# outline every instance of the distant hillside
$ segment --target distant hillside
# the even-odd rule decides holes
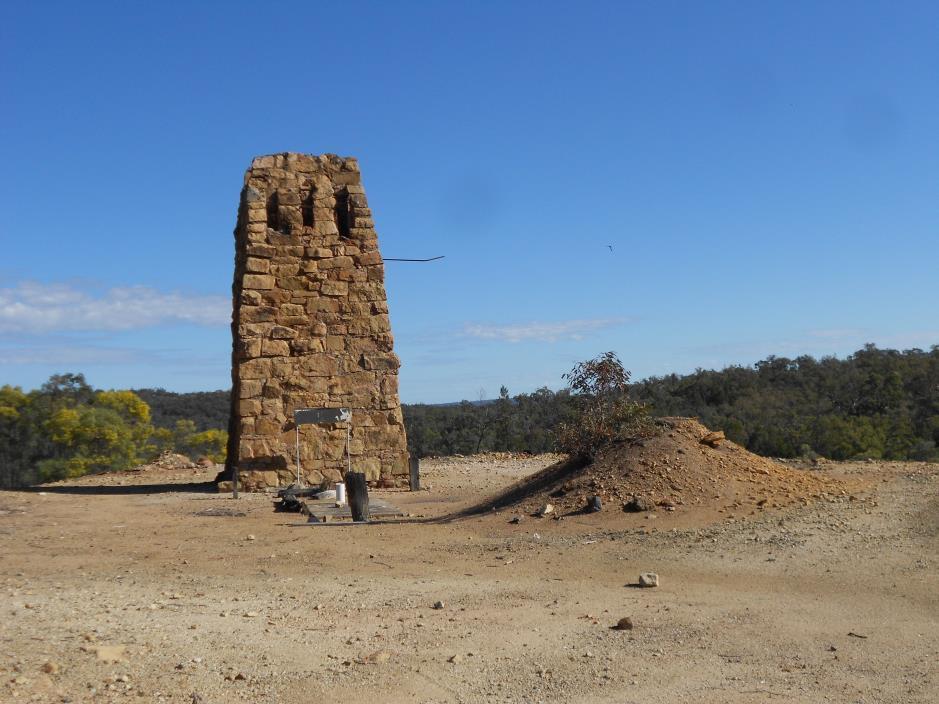
[[[136,389],[132,391],[139,396],[150,406],[153,426],[173,429],[177,420],[184,419],[193,420],[199,432],[209,429],[227,429],[230,398],[230,392],[225,390],[206,392],[190,392],[180,393],[159,389]],[[430,404],[431,407],[456,407],[464,403],[479,406],[495,403],[497,399],[466,402],[457,401],[439,404]]]
[[[229,412],[230,392],[226,390],[206,392],[176,393],[160,389],[137,389],[133,391],[150,406],[153,426],[172,429],[178,419],[191,419],[199,432],[210,429],[220,429],[227,430]]]
[[[774,457],[822,455],[833,459],[868,458],[939,460],[939,344],[928,350],[881,350],[870,344],[846,358],[770,357],[751,366],[732,366],[720,371],[699,370],[691,374],[648,378],[631,386],[631,395],[649,405],[656,416],[697,416],[710,428],[724,430],[730,439],[757,454]],[[546,388],[530,393],[482,405],[465,402],[455,405],[414,405],[403,408],[411,451],[421,456],[505,450],[539,452],[552,447],[551,428],[571,410],[568,391],[554,392]]]
[[[730,439],[760,455],[786,457],[820,455],[834,459],[869,458],[939,460],[939,345],[925,350],[883,350],[869,344],[846,358],[770,357],[750,367],[729,367],[721,371],[706,371],[648,379],[636,385],[633,393],[651,405],[657,415],[695,415],[707,426],[724,430]]]
[[[882,350],[870,345],[845,358],[770,357],[751,366],[732,366],[719,371],[699,370],[691,374],[649,378],[632,385],[632,395],[650,405],[654,414],[661,416],[697,416],[710,428],[724,430],[729,438],[757,454],[780,457],[809,456],[815,453],[835,459],[862,457],[897,459],[939,459],[939,345],[927,350]],[[512,397],[506,388],[499,399],[438,404],[407,404],[403,406],[410,451],[418,456],[472,453],[482,451],[516,451],[541,452],[553,449],[552,428],[570,412],[570,392],[545,389]],[[151,407],[154,425],[171,428],[179,418],[193,419],[198,429],[227,428],[229,391],[177,394],[160,389],[145,389],[136,391]]]

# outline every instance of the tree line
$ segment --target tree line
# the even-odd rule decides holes
[[[879,349],[870,344],[846,358],[770,357],[751,366],[731,366],[719,371],[698,370],[691,374],[654,377],[627,385],[618,379],[631,403],[641,404],[654,416],[695,416],[712,429],[722,429],[730,439],[759,454],[780,457],[877,458],[939,461],[939,346],[901,351]],[[15,386],[0,386],[0,486],[8,487],[133,466],[169,449],[194,457],[205,455],[223,461],[230,394],[226,391],[178,394],[160,389],[105,391],[92,389],[81,374],[57,374],[39,389],[27,393]],[[503,386],[497,399],[444,405],[406,404],[403,408],[410,453],[420,457],[498,451],[541,453],[558,448],[558,428],[571,432],[586,388],[573,387],[556,391],[546,388],[514,396]],[[623,406],[623,412],[634,413],[634,406]]]
[[[628,396],[647,407],[654,416],[697,416],[708,428],[723,430],[730,439],[760,455],[789,458],[822,456],[838,460],[861,458],[939,461],[939,346],[901,351],[879,349],[869,344],[846,358],[800,356],[794,359],[772,356],[751,366],[731,366],[719,371],[698,370],[690,374],[653,377],[629,385]],[[555,391],[546,388],[512,397],[504,386],[497,401],[439,406],[418,404],[403,407],[411,453],[419,456],[465,454],[483,451],[521,451],[535,453],[553,450],[557,441],[553,431],[576,415],[576,403],[570,389]]]
[[[94,390],[81,374],[60,374],[53,376],[37,390],[26,392],[17,387],[7,385],[0,387],[0,487],[7,488],[81,476],[86,474],[127,469],[156,458],[163,451],[172,450],[192,456],[206,456],[215,461],[223,461],[227,435],[225,431],[213,428],[199,430],[195,421],[187,418],[176,418],[168,428],[153,425],[150,407],[138,394],[128,390]]]
[[[638,398],[650,404],[658,415],[696,415],[707,426],[724,430],[728,437],[760,455],[790,457],[819,455],[838,460],[866,458],[939,461],[939,344],[926,351],[919,349],[896,351],[867,345],[845,359],[802,356],[796,358],[770,357],[750,367],[730,367],[719,372],[700,370],[685,376],[673,375],[641,381],[634,390]]]

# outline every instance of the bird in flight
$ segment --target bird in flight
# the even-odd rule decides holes
[[[613,246],[608,244],[607,247],[611,250],[609,251],[613,252]]]

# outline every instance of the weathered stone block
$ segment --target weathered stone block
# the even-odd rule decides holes
[[[292,261],[287,263],[278,263],[271,266],[270,269],[271,273],[274,274],[277,279],[283,280],[292,277],[300,271],[300,262],[296,261]]]
[[[241,309],[240,321],[252,323],[265,322],[273,321],[276,316],[276,309],[271,306],[246,306]]]
[[[277,419],[285,419],[283,401],[279,399],[261,398],[261,414]]]
[[[242,379],[263,379],[269,376],[271,368],[269,359],[253,358],[235,365],[235,373]],[[260,346],[258,343],[258,354],[260,351]]]
[[[283,387],[280,381],[276,379],[268,379],[264,384],[262,394],[263,398],[269,398],[274,399],[281,398],[283,394]]]
[[[270,335],[272,339],[288,340],[297,338],[299,334],[297,330],[283,326],[274,326],[270,331]]]
[[[333,179],[334,183],[338,185],[354,185],[359,183],[359,174],[351,172],[340,172],[335,175]]]
[[[315,354],[299,358],[299,365],[292,368],[303,374],[315,377],[333,377],[339,375],[339,362],[334,356],[319,355]]]
[[[322,235],[338,235],[339,233],[338,227],[334,221],[330,219],[331,220],[323,220],[315,222],[314,227],[314,233]]]
[[[283,340],[263,340],[261,344],[261,355],[267,357],[272,357],[289,356],[290,352],[289,344]]]
[[[240,399],[238,406],[238,414],[241,416],[256,416],[261,410],[261,404],[260,400],[254,399]]]
[[[360,361],[360,365],[367,370],[375,370],[396,371],[400,366],[400,361],[396,354],[392,352],[380,353],[382,352],[375,352],[373,353],[362,353]]]
[[[267,274],[270,270],[270,261],[271,260],[257,257],[247,257],[245,267],[247,272]]]
[[[327,296],[343,297],[348,295],[348,284],[340,281],[325,281],[321,283],[320,292],[321,294]]]
[[[301,202],[299,193],[297,190],[286,188],[277,188],[277,202],[279,206],[299,206]]]
[[[353,470],[365,473],[367,482],[377,482],[381,477],[381,460],[376,457],[363,457],[357,459],[353,466]]]
[[[245,361],[253,359],[259,356],[260,352],[260,339],[241,338],[236,345],[234,359]]]
[[[245,289],[262,290],[274,288],[275,282],[275,278],[269,275],[251,274],[246,274],[242,280],[242,284]]]
[[[290,345],[291,351],[294,356],[302,356],[325,351],[324,338],[314,338],[312,339],[303,339],[291,340]]]
[[[241,296],[241,302],[242,306],[256,306],[261,305],[262,297],[259,291],[242,291]]]
[[[343,269],[352,268],[355,264],[353,258],[348,256],[336,256],[331,258],[318,261],[318,270]]]
[[[306,290],[311,290],[311,286],[310,282],[302,278],[296,277],[291,277],[287,278],[281,279],[279,283],[281,288],[290,291],[294,294]]]
[[[269,435],[274,435],[280,433],[282,429],[282,424],[270,418],[258,418],[255,423],[255,432],[260,434]]]
[[[261,395],[262,385],[260,380],[243,379],[240,383],[239,388],[239,394],[242,399],[254,398]]]
[[[382,264],[383,262],[382,258],[379,252],[376,249],[375,251],[367,252],[355,256],[355,260],[357,265],[362,267]]]
[[[408,475],[410,471],[407,459],[397,455],[391,462],[390,465],[391,474],[395,476]]]
[[[250,243],[246,249],[246,253],[251,256],[272,258],[276,254],[277,250],[276,248],[270,245],[264,244]]]

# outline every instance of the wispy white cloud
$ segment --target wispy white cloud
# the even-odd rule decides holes
[[[548,322],[534,322],[506,325],[498,325],[474,323],[465,324],[463,330],[464,336],[487,340],[493,340],[516,343],[524,341],[532,341],[555,342],[561,340],[580,340],[597,331],[621,325],[627,322],[627,318],[606,318],[602,319],[582,319]]]
[[[851,354],[870,342],[883,349],[909,349],[914,348],[927,349],[939,343],[939,330],[917,330],[894,333],[878,333],[872,329],[834,328],[809,330],[796,337],[759,340],[740,340],[708,345],[701,345],[685,348],[685,352],[709,356],[698,360],[702,366],[717,368],[727,364],[730,357],[747,357],[754,361],[773,355],[794,357],[804,355],[820,357],[831,354],[842,355]]]
[[[40,345],[24,347],[0,348],[0,365],[36,365],[45,366],[49,365],[80,366],[107,365],[138,363],[152,364],[159,361],[158,356],[143,350],[124,348],[112,348],[100,346],[83,346],[73,345],[53,346]]]
[[[891,347],[901,349],[909,349],[913,348],[930,349],[932,346],[939,345],[939,329],[931,330],[911,331],[893,334],[882,337],[878,337],[871,340],[882,347]]]
[[[808,331],[808,336],[814,338],[833,341],[846,340],[853,340],[864,337],[869,332],[865,329],[859,328],[827,328],[823,329],[814,329]]]
[[[0,333],[24,333],[35,334],[83,331],[127,331],[183,323],[204,326],[221,326],[230,322],[231,302],[227,296],[194,296],[176,292],[163,292],[147,286],[118,287],[100,291],[65,283],[44,284],[35,282],[22,282],[12,287],[0,287]]]

